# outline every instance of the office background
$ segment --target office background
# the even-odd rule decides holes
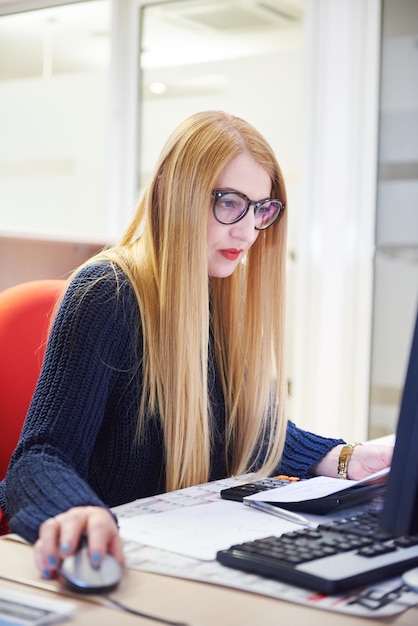
[[[181,119],[200,109],[221,108],[248,119],[268,137],[282,165],[289,191],[288,330],[289,412],[301,427],[354,440],[383,435],[394,430],[417,302],[418,275],[418,0],[88,0],[68,3],[51,0],[0,0],[0,288],[31,278],[63,275],[103,244],[116,240],[123,230],[165,138]]]

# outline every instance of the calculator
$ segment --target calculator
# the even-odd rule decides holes
[[[270,504],[292,511],[320,515],[325,515],[334,513],[340,510],[359,506],[371,503],[384,495],[386,486],[387,485],[379,483],[363,484],[351,486],[337,492],[316,498],[291,502],[287,501],[283,502],[274,501]],[[251,482],[238,485],[221,490],[220,494],[222,498],[227,500],[242,501],[245,497],[287,485],[300,479],[295,477],[281,476],[275,476],[262,479]],[[264,501],[269,502],[267,495]]]
[[[234,486],[221,490],[220,494],[223,499],[237,501],[243,501],[243,498],[253,495],[260,492],[265,491],[287,485],[292,482],[295,482],[301,480],[297,477],[288,477],[290,476],[278,475],[280,476],[269,477],[251,482]]]

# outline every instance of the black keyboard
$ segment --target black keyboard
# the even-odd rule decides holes
[[[323,593],[332,594],[357,588],[399,575],[418,564],[418,536],[393,537],[380,528],[378,515],[372,512],[367,512],[323,524],[315,528],[304,528],[278,536],[272,536],[232,546],[217,553],[217,560],[224,565]]]

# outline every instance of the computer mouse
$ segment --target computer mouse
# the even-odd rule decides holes
[[[122,567],[112,555],[106,554],[98,568],[92,566],[88,553],[88,547],[86,542],[82,542],[76,552],[72,555],[65,558],[62,563],[59,569],[59,573],[67,586],[73,590],[83,593],[100,593],[107,592],[115,588],[119,584],[122,574]]]
[[[403,583],[411,589],[417,592],[418,592],[418,568],[414,568],[404,573],[402,577]]]

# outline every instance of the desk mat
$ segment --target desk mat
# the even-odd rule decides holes
[[[126,561],[129,568],[224,586],[321,609],[356,616],[376,619],[396,615],[418,604],[418,595],[403,584],[400,577],[387,580],[352,592],[329,596],[310,591],[251,574],[227,568],[215,561],[203,561],[130,540],[124,542]],[[113,511],[120,519],[158,513],[183,507],[209,503],[218,501],[220,490],[251,478],[247,476],[239,479],[235,478],[217,481],[143,499],[114,508]]]

